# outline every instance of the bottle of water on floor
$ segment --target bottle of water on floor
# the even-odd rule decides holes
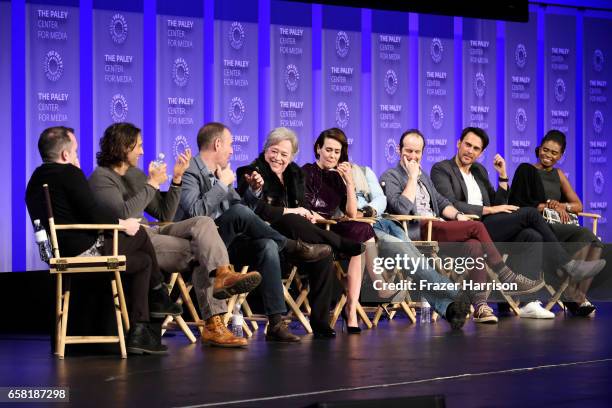
[[[34,222],[35,239],[39,249],[40,259],[47,264],[52,257],[52,252],[50,243],[46,231],[38,218]]]
[[[430,305],[424,297],[421,300],[420,322],[422,324],[431,323],[431,309]]]
[[[243,338],[243,323],[244,321],[240,305],[236,302],[233,313],[232,320],[232,332],[235,337]]]

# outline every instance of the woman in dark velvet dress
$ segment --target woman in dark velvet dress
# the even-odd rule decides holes
[[[306,207],[325,219],[338,218],[344,215],[350,218],[357,217],[357,201],[351,167],[348,161],[348,143],[345,135],[340,129],[332,128],[322,132],[316,141],[314,146],[316,162],[307,164],[302,167],[305,174],[305,191]],[[362,275],[362,261],[360,256],[355,256],[350,259],[347,274],[347,326],[357,328],[356,308],[360,292]],[[362,222],[346,220],[331,226],[332,230],[342,236],[364,243],[374,243],[375,234],[371,225]]]
[[[581,201],[561,169],[554,167],[561,158],[566,148],[566,137],[561,131],[551,130],[546,134],[541,143],[536,149],[537,164],[533,165],[526,163],[520,164],[515,173],[509,196],[509,204],[536,207],[542,213],[546,207],[558,212],[562,223],[549,225],[560,242],[573,243],[569,252],[575,252],[574,258],[592,261],[601,259],[603,244],[589,229],[571,224],[566,224],[572,214],[580,213],[584,209]],[[576,315],[587,316],[596,309],[586,298],[586,293],[590,286],[592,278],[570,285],[570,290],[565,292],[576,302],[564,302],[569,310]]]
[[[340,236],[334,232],[322,230],[313,223],[315,215],[304,207],[304,176],[300,167],[292,161],[298,150],[298,141],[294,132],[286,128],[276,128],[269,133],[264,146],[264,151],[249,165],[237,169],[238,187],[237,191],[242,195],[249,188],[261,198],[255,211],[261,218],[270,223],[272,227],[289,238],[311,243],[329,244],[336,252],[352,256],[359,255],[364,249],[360,243]],[[313,263],[306,263],[299,265],[300,270],[308,274],[310,283],[309,299],[312,307],[310,319],[316,337],[333,337],[333,330],[329,327],[328,320],[333,284],[336,280],[332,256]]]

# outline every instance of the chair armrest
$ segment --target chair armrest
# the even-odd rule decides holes
[[[384,213],[382,217],[386,218],[400,222],[408,221],[406,222],[415,221],[438,221],[440,220],[436,217],[429,216],[409,215],[392,214],[388,214]]]
[[[316,219],[316,224],[327,225],[333,225],[337,224],[337,222],[333,220],[325,219],[318,219],[317,221]]]
[[[371,225],[375,224],[377,221],[377,219],[372,217],[362,217],[358,218],[350,218],[347,220],[353,221],[367,223]]]
[[[124,231],[127,229],[123,226],[118,224],[63,224],[61,225],[55,225],[55,229],[60,230],[113,230]]]
[[[577,213],[577,215],[582,217],[596,219],[600,219],[601,217],[601,215],[599,214],[593,213],[579,212],[581,213]]]
[[[478,215],[474,214],[464,214],[464,216],[465,216],[471,220],[478,220],[481,218]]]
[[[146,223],[148,224],[144,224],[142,225],[151,226],[157,226],[161,227],[173,224],[175,223],[172,221],[153,221],[151,222]]]

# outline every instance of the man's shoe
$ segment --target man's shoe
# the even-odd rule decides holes
[[[316,326],[315,328],[314,324],[312,328],[314,338],[319,339],[328,339],[335,338],[336,334],[335,330],[328,325],[322,326]]]
[[[134,322],[127,337],[126,347],[128,352],[131,354],[167,354],[167,347],[161,343],[161,333],[155,333],[149,323],[144,323]]]
[[[291,333],[286,322],[281,321],[273,326],[269,324],[266,334],[266,341],[284,342],[288,342],[293,343],[301,341],[301,338]]]
[[[332,255],[332,248],[326,244],[312,244],[306,243],[299,239],[295,241],[288,240],[285,250],[286,255],[290,260],[298,262],[315,262]]]
[[[182,314],[183,310],[181,305],[174,302],[170,299],[166,286],[162,284],[161,288],[151,291],[149,297],[149,302],[150,316],[154,318],[164,318],[169,315],[174,316],[178,316]]]
[[[216,276],[214,280],[213,295],[216,299],[226,299],[234,295],[249,292],[258,286],[262,279],[261,274],[256,271],[252,271],[245,274],[238,273],[234,271],[233,264],[218,267],[216,270]]]
[[[462,328],[466,321],[468,317],[470,310],[470,303],[467,294],[463,293],[458,295],[454,302],[450,303],[447,308],[445,315],[446,320],[448,321],[450,325],[452,330],[458,330]]]
[[[561,268],[563,270],[571,277],[573,281],[577,282],[594,277],[605,267],[607,261],[599,259],[601,260],[586,261],[584,260],[572,260],[566,264]]]
[[[532,301],[519,309],[519,316],[522,318],[545,319],[554,319],[555,315],[551,312],[543,307],[540,301]]]
[[[231,348],[247,347],[248,343],[246,338],[236,337],[223,323],[223,321],[220,315],[216,315],[206,320],[204,328],[201,337],[203,344],[207,344],[213,346]]]
[[[498,318],[493,314],[493,310],[485,303],[479,306],[475,311],[473,315],[473,319],[475,323],[482,323],[493,324],[498,322]]]
[[[511,295],[521,295],[533,293],[539,290],[544,287],[545,283],[542,279],[537,280],[532,280],[521,274],[514,274],[511,278],[501,281],[504,283],[516,284],[516,290],[512,290],[504,291],[504,293]]]

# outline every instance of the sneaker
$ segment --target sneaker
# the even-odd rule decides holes
[[[216,315],[206,320],[204,328],[201,335],[202,343],[213,346],[230,348],[247,347],[248,343],[246,338],[240,337],[236,337],[223,323],[223,321],[220,315]]]
[[[539,301],[533,301],[520,308],[519,316],[522,318],[545,319],[554,319],[555,315],[550,311],[542,307],[542,303]]]
[[[591,278],[597,275],[606,265],[606,260],[598,260],[591,261],[579,260],[572,260],[566,264],[561,268],[563,270],[571,277],[573,281],[579,282],[583,280]]]
[[[505,293],[511,295],[521,295],[533,293],[539,290],[544,287],[545,283],[542,279],[537,280],[533,280],[523,275],[519,274],[514,274],[514,276],[501,282],[506,283],[512,283],[516,284],[516,290],[503,291]]]
[[[153,329],[149,323],[139,322],[134,322],[127,336],[126,347],[127,351],[131,354],[156,354],[160,355],[167,354],[167,347],[161,343],[161,332],[157,333]]]
[[[216,270],[216,275],[214,280],[213,295],[216,299],[226,299],[237,294],[247,293],[256,288],[260,283],[262,279],[261,274],[256,271],[252,271],[245,274],[238,273],[234,271],[233,264],[218,267]]]
[[[498,318],[494,314],[492,309],[485,303],[478,306],[473,315],[473,321],[476,323],[482,323],[493,324],[498,322]]]
[[[465,293],[461,293],[457,297],[454,302],[450,303],[447,308],[445,315],[445,319],[449,322],[452,330],[458,330],[462,328],[466,321],[470,311],[470,303],[468,298]]]
[[[289,342],[293,343],[301,341],[301,338],[291,333],[286,322],[281,320],[280,322],[273,326],[271,324],[268,328],[265,337],[266,341],[285,342]]]
[[[161,288],[155,290],[151,290],[149,297],[149,302],[150,316],[154,318],[164,318],[169,315],[174,316],[178,316],[182,314],[183,310],[181,305],[172,301],[169,296],[166,286],[163,283]]]

